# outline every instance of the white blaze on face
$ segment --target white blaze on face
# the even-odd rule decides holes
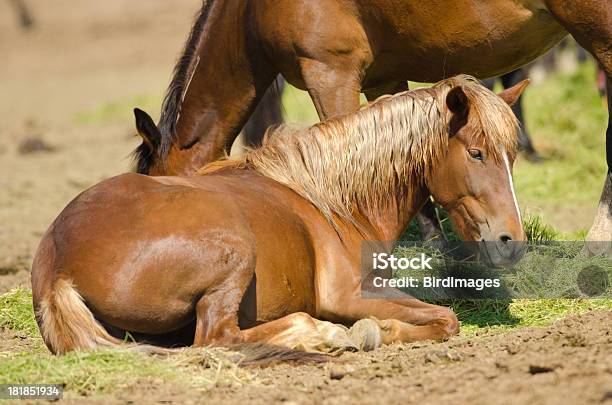
[[[508,177],[509,185],[511,190],[512,196],[516,211],[519,221],[521,220],[521,217],[519,208],[513,185],[513,181],[512,174],[511,174],[509,161],[506,153],[504,151],[503,157],[506,170]]]

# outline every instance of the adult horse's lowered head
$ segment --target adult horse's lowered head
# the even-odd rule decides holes
[[[415,90],[380,99],[364,109],[302,130],[285,128],[270,131],[262,147],[247,153],[240,160],[222,161],[203,169],[198,177],[151,177],[128,173],[99,183],[73,200],[56,219],[42,239],[32,267],[32,289],[36,317],[46,345],[55,353],[119,344],[125,332],[158,344],[222,345],[240,342],[259,342],[311,351],[330,351],[364,346],[359,336],[369,336],[367,347],[398,341],[447,338],[458,331],[458,321],[451,309],[417,301],[392,290],[381,289],[395,299],[364,299],[361,295],[361,246],[366,241],[396,241],[430,194],[448,209],[461,237],[469,241],[494,240],[502,244],[525,238],[512,189],[510,170],[516,151],[516,121],[508,105],[521,94],[523,83],[496,96],[467,76],[442,81],[433,88]],[[375,328],[364,335],[329,322],[349,324],[372,316],[379,320],[366,321]],[[516,261],[521,253],[501,246],[491,260],[499,264]],[[151,123],[147,116],[137,112],[139,126],[146,129]]]

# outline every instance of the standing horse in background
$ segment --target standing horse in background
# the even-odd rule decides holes
[[[55,353],[119,344],[126,331],[155,343],[163,335],[165,344],[222,345],[244,342],[259,342],[311,351],[331,351],[365,346],[376,347],[382,343],[446,338],[458,332],[459,324],[451,309],[421,302],[395,291],[378,291],[393,299],[362,299],[361,247],[368,240],[379,244],[381,251],[389,251],[430,194],[447,210],[461,238],[478,242],[482,255],[494,265],[514,264],[523,252],[511,241],[525,238],[512,185],[511,168],[517,149],[517,121],[508,105],[518,98],[525,82],[496,95],[468,76],[443,81],[434,87],[385,97],[360,111],[300,130],[282,128],[270,131],[262,147],[248,152],[238,160],[220,161],[205,168],[197,177],[152,177],[129,173],[104,181],[81,194],[66,207],[43,236],[32,266],[32,292],[37,321],[46,345]],[[349,325],[369,316],[379,318],[349,337],[345,328],[319,319]],[[136,111],[139,130],[155,130],[155,125],[146,114]]]
[[[151,174],[188,174],[224,155],[270,83],[279,72],[294,86],[308,91],[322,120],[359,109],[359,94],[363,91],[370,101],[381,95],[406,90],[406,81],[433,82],[464,72],[483,79],[512,71],[542,55],[569,33],[598,60],[609,79],[612,74],[612,3],[608,0],[445,0],[432,2],[415,0],[206,0],[196,21],[162,107],[159,125],[161,139],[146,139],[138,153],[139,172]],[[589,240],[610,240],[612,235],[612,123],[609,121],[606,150],[609,169],[595,222],[589,234]],[[426,229],[435,233],[430,224]],[[146,138],[153,134],[141,133]]]

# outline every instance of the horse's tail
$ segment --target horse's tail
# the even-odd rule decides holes
[[[301,364],[310,363],[318,363],[334,361],[334,357],[326,354],[312,352],[308,352],[297,349],[293,349],[262,343],[250,343],[242,343],[231,345],[227,348],[232,352],[237,352],[238,356],[232,358],[232,360],[242,366],[267,366],[273,364],[288,362]]]
[[[70,279],[62,278],[58,273],[55,241],[54,240],[54,223],[44,235],[37,250],[33,261],[31,273],[33,305],[37,323],[44,341],[51,352],[61,354],[77,349],[92,349],[98,346],[118,346],[122,341],[111,336],[95,318],[73,285]]]
[[[56,354],[63,354],[73,350],[90,350],[102,346],[120,346],[122,341],[110,335],[106,330],[95,318],[84,302],[81,296],[74,287],[71,281],[64,279],[59,279],[54,282],[50,292],[38,303],[37,319],[44,342],[51,351]]]
[[[282,94],[284,87],[284,78],[279,74],[276,79],[268,88],[259,102],[255,110],[247,122],[244,127],[244,140],[245,146],[252,147],[256,147],[260,146],[265,132],[270,126],[283,124]]]

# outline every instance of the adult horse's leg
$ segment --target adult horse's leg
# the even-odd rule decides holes
[[[607,69],[607,78],[606,80],[609,116],[606,137],[606,146],[608,170],[604,186],[594,222],[587,236],[587,241],[591,241],[587,245],[588,250],[593,254],[612,254],[612,76]]]
[[[434,205],[431,199],[427,199],[425,204],[416,216],[416,218],[421,234],[423,240],[429,243],[433,242],[437,244],[442,241],[446,240]],[[364,91],[366,97],[370,102],[385,94],[393,94],[395,93],[409,90],[408,81],[400,81]]]
[[[282,94],[284,87],[284,80],[282,76],[278,75],[274,83],[268,88],[258,104],[256,108],[243,129],[244,133],[244,144],[249,147],[256,147],[260,146],[265,132],[270,126],[283,123],[282,104]]]
[[[539,157],[534,147],[530,137],[524,117],[523,110],[523,96],[521,95],[517,101],[510,107],[519,121],[520,125],[519,129],[520,133],[519,145],[521,150],[525,153],[529,160],[538,161]],[[528,78],[525,69],[521,68],[501,76],[502,85],[504,89],[510,88],[522,81]]]
[[[586,2],[577,0],[548,0],[546,4],[551,12],[560,23],[572,34],[579,44],[589,51],[597,60],[606,74],[608,94],[608,109],[609,115],[606,136],[606,154],[608,169],[601,198],[599,204],[595,220],[587,236],[587,241],[600,242],[587,245],[588,249],[595,254],[612,252],[612,97],[611,93],[612,87],[612,20],[612,4],[607,0],[598,0]]]
[[[299,60],[300,71],[306,87],[318,113],[319,117],[322,121],[334,116],[351,113],[359,109],[359,98],[361,90],[360,78],[357,70],[353,67],[360,64],[353,60],[344,60],[341,58],[334,60],[333,65],[313,59],[304,58]]]

